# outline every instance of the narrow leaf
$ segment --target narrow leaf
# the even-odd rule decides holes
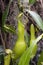
[[[33,42],[29,48],[27,48],[27,49],[23,55],[21,57],[18,65],[25,65],[29,63],[31,58],[33,55],[33,51],[36,46],[36,44],[33,45]]]
[[[32,11],[26,10],[32,17],[36,23],[37,25],[36,26],[43,31],[43,22],[41,18],[36,12]]]
[[[25,31],[24,35],[25,41],[29,47],[30,44],[30,37],[26,31]]]
[[[6,32],[10,32],[14,34],[16,33],[15,30],[15,28],[13,26],[9,25],[4,25],[4,29]]]
[[[27,49],[21,57],[19,62],[18,65],[28,65],[28,62],[29,64],[31,57],[32,59],[32,54],[34,58],[35,54],[33,54],[33,51],[36,51],[34,50],[37,45],[37,42],[42,38],[43,34],[41,35],[33,42],[32,43],[28,49],[27,47]]]
[[[13,0],[10,0],[8,5],[5,10],[2,16],[2,25],[3,27],[6,21],[9,10],[10,5],[12,1]]]

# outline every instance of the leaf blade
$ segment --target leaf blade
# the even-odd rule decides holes
[[[34,58],[35,53],[34,55],[33,52],[34,51],[38,51],[36,50],[38,49],[34,50],[36,46],[37,48],[37,42],[42,38],[43,34],[41,35],[33,42],[32,43],[28,49],[27,47],[27,49],[21,57],[19,62],[18,65],[28,65],[28,62],[29,64],[31,57],[32,59],[32,54]],[[34,43],[35,41],[35,45]]]
[[[6,32],[10,32],[14,34],[16,33],[15,28],[13,26],[9,25],[4,25],[4,29]]]
[[[34,11],[26,10],[31,16],[33,18],[37,25],[36,26],[43,31],[43,22],[40,16],[35,12]]]
[[[5,10],[2,16],[2,27],[3,27],[6,21],[9,10],[10,5],[12,1],[13,0],[10,0],[8,5]]]

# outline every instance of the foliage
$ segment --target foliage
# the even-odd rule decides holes
[[[2,16],[2,25],[3,27],[6,22],[6,19],[9,12],[9,8],[11,4],[12,0],[10,0],[8,5],[5,10]]]
[[[14,33],[12,34],[16,33],[14,26],[8,25],[4,25],[3,29],[5,30],[3,31]]]
[[[37,42],[42,38],[43,34],[41,35],[37,38],[38,39],[33,40],[29,47],[28,49],[27,47],[27,49],[21,57],[19,62],[18,65],[29,65],[27,64],[31,61],[29,60],[34,57],[36,53],[37,49]]]
[[[10,25],[6,25],[6,21],[9,11],[9,10],[12,0],[10,0],[8,5],[5,10],[2,16],[2,29],[5,31],[10,32],[14,34],[15,32],[15,31],[14,27]]]
[[[34,20],[35,21],[37,25],[36,26],[43,31],[43,22],[41,18],[36,12],[28,10],[26,10]]]
[[[4,65],[10,65],[11,58],[12,59],[14,63],[19,57],[19,60],[18,65],[30,65],[28,64],[32,58],[34,58],[35,55],[37,51],[38,46],[37,48],[37,42],[38,44],[39,40],[43,38],[43,33],[38,37],[36,39],[35,33],[35,29],[33,24],[30,25],[30,38],[28,35],[26,30],[25,29],[25,25],[23,25],[23,24],[20,17],[22,16],[23,12],[18,16],[18,28],[16,29],[18,29],[17,33],[18,31],[17,36],[18,36],[15,46],[14,45],[13,50],[9,49],[5,49],[5,54],[6,54],[8,55],[4,56]],[[8,6],[7,6],[5,11],[4,12],[2,16],[2,31],[3,29],[5,33],[5,31],[7,32],[14,33],[12,34],[16,33],[15,28],[13,26],[9,25],[6,24],[6,20],[8,15],[10,5],[12,1],[13,0],[10,0]],[[30,10],[26,10],[26,13],[27,11],[34,20],[36,24],[36,28],[37,27],[43,31],[43,22],[40,16],[35,12]],[[37,64],[40,65],[40,63],[43,64],[43,60],[42,62],[43,58],[43,52],[42,52],[39,59]],[[33,0],[29,0],[30,5],[31,4],[33,4],[37,1]]]

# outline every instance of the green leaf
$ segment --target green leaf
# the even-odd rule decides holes
[[[43,51],[42,51],[39,58],[37,65],[43,65]]]
[[[35,0],[29,0],[30,5],[31,4],[33,4],[37,1]]]
[[[4,25],[4,28],[3,28],[6,32],[10,32],[14,34],[16,33],[15,28],[13,26],[9,25]]]
[[[12,1],[13,0],[10,0],[8,5],[5,10],[2,16],[2,28],[6,22],[7,17],[9,10],[10,5]]]
[[[18,65],[29,65],[27,64],[31,61],[29,60],[34,57],[37,50],[37,48],[35,51],[35,49],[37,46],[37,42],[42,38],[43,34],[41,35],[37,38],[37,39],[33,41],[29,48],[27,48],[27,49],[21,57],[19,62]],[[34,54],[34,52],[35,52],[35,53]],[[32,58],[32,56],[33,56],[33,57]]]
[[[36,26],[43,31],[43,22],[41,18],[36,12],[28,10],[26,10],[32,17],[36,23],[37,25]]]
[[[18,65],[28,65],[28,63],[29,63],[32,56],[33,56],[32,52],[36,46],[36,44],[33,45],[33,44],[28,48],[27,49],[23,55],[21,57]]]
[[[29,37],[27,31],[25,31],[24,35],[25,41],[29,47],[30,44],[30,35]]]

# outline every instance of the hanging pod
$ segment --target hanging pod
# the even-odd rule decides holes
[[[14,56],[15,54],[15,59],[22,55],[26,49],[26,44],[24,38],[25,27],[24,26],[20,20],[18,20],[18,38],[14,47],[13,50]]]
[[[4,56],[4,65],[10,65],[11,56],[12,52],[12,50],[8,49],[5,50],[5,51],[7,55]]]

